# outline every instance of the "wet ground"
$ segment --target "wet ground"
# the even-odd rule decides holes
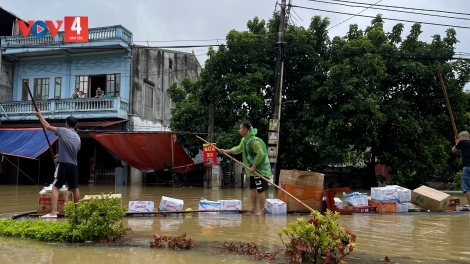
[[[237,242],[253,242],[268,251],[283,249],[277,232],[290,222],[295,221],[298,215],[278,216],[266,215],[262,216],[242,215],[195,215],[140,217],[126,217],[126,222],[134,230],[120,243],[72,245],[66,244],[54,244],[21,239],[0,237],[0,263],[142,263],[162,261],[164,263],[257,263],[247,256],[223,253],[221,245],[224,241]],[[415,213],[356,215],[339,217],[341,225],[347,226],[352,232],[357,234],[357,247],[349,259],[348,263],[382,263],[378,260],[388,255],[394,263],[470,263],[470,213],[450,212],[452,213]],[[209,200],[230,199],[242,199],[243,209],[250,209],[249,189],[232,189],[212,190],[190,187],[178,188],[154,186],[81,186],[81,195],[108,193],[122,193],[124,206],[131,200],[154,201],[157,207],[162,195],[185,200],[184,209],[188,208],[197,209],[199,200],[203,197]],[[37,210],[37,196],[42,187],[30,186],[4,186],[0,187],[0,214],[15,212],[32,211]],[[184,231],[196,242],[196,249],[189,251],[180,251],[176,252],[148,247],[153,234],[178,235]],[[281,254],[273,263],[287,263]],[[268,194],[268,198],[275,198],[278,192],[271,190]],[[464,201],[464,195],[452,195],[459,197]]]

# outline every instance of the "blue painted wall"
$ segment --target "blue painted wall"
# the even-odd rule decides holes
[[[75,86],[75,76],[82,75],[115,74],[121,74],[120,96],[129,100],[129,92],[130,70],[131,57],[128,56],[128,52],[120,52],[107,54],[73,56],[65,58],[21,59],[15,66],[13,96],[13,101],[21,101],[22,83],[22,79],[28,79],[30,88],[33,92],[34,78],[50,78],[49,95],[49,99],[53,99],[54,95],[54,83],[55,77],[62,77],[62,84],[61,99],[70,98]]]

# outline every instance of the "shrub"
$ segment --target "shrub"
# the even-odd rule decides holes
[[[126,208],[121,208],[119,204],[119,199],[101,195],[103,200],[99,202],[96,198],[88,202],[82,200],[75,204],[70,201],[65,207],[66,214],[70,218],[65,221],[45,221],[41,219],[35,220],[30,219],[18,221],[12,219],[0,220],[0,236],[10,236],[35,239],[42,241],[61,242],[81,242],[89,240],[94,241],[104,240],[111,241],[124,235],[131,229],[124,227],[124,219]]]
[[[339,213],[333,213],[327,209],[325,216],[316,211],[312,212],[311,215],[313,218],[307,221],[303,218],[298,218],[296,222],[290,223],[288,227],[282,229],[278,234],[286,248],[285,255],[290,261],[301,262],[306,261],[316,263],[338,263],[346,256],[352,252],[355,245],[356,236],[344,227],[340,227],[338,223]],[[289,239],[286,242],[282,239],[284,235]]]
[[[70,231],[68,234],[68,240],[73,242],[107,240],[118,238],[126,234],[131,229],[124,226],[124,217],[127,210],[125,207],[121,207],[119,198],[111,198],[110,196],[101,194],[101,202],[97,198],[93,198],[88,201],[82,200],[75,204],[70,201],[65,207],[66,214],[69,218],[68,221],[70,225]]]

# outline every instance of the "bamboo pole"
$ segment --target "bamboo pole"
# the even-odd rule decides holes
[[[311,211],[316,211],[301,201],[296,197],[283,189],[257,172],[255,170],[254,173],[255,174],[264,180],[271,184],[279,190],[280,190],[292,198],[299,203],[304,206]],[[237,163],[241,165],[246,169],[249,170],[250,168],[241,162],[237,160],[231,156],[224,152],[223,154]],[[196,137],[215,148],[217,150],[219,150],[219,148],[218,148],[209,142],[200,137],[196,135]]]
[[[56,165],[54,160],[55,160],[53,149],[52,150],[51,144],[47,135],[46,129],[45,128],[41,121],[40,123],[47,141],[54,165]],[[32,93],[29,86],[28,82],[25,81],[24,84],[26,84],[27,89],[32,101],[34,107],[37,113],[39,110],[36,104]]]
[[[446,90],[443,79],[440,72],[439,68],[436,68],[439,79],[444,95],[446,102],[446,103],[450,117],[456,141],[457,139],[458,141],[458,133],[453,115],[453,114],[448,96]],[[462,155],[461,151],[459,149],[460,155]]]
[[[449,99],[447,94],[443,79],[442,77],[439,69],[437,69],[437,71],[440,82],[444,95],[446,102],[446,103],[450,117],[453,129],[456,139],[458,139],[458,133],[455,122]]]

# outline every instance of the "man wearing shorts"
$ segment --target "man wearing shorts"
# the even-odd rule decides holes
[[[243,163],[250,169],[246,171],[246,175],[250,178],[250,183],[252,207],[249,212],[256,213],[260,216],[263,212],[266,198],[266,192],[268,189],[268,182],[253,173],[255,171],[264,177],[270,179],[272,178],[272,173],[270,164],[268,159],[266,146],[264,142],[256,136],[257,132],[257,129],[252,127],[251,122],[245,121],[240,126],[239,133],[243,137],[239,145],[230,149],[224,150],[219,150],[220,153],[224,152],[230,154],[237,154],[242,153],[243,159]],[[260,211],[257,211],[257,198],[259,198]]]
[[[77,163],[77,155],[81,145],[81,140],[75,130],[78,122],[76,118],[72,116],[66,118],[65,128],[61,127],[53,127],[43,118],[41,112],[38,111],[36,114],[45,129],[52,131],[58,136],[58,141],[59,151],[55,158],[55,162],[57,163],[56,171],[56,175],[53,183],[51,200],[52,212],[42,217],[45,218],[57,218],[57,208],[59,193],[59,189],[66,183],[73,194],[74,202],[78,202],[80,197],[79,190],[79,179]]]
[[[456,142],[456,145],[451,149],[454,154],[457,150],[461,150],[462,154],[462,164],[463,168],[461,182],[461,187],[463,192],[466,196],[470,206],[470,135],[467,131],[463,131],[459,133],[459,138]],[[468,211],[468,207],[464,207],[463,210]]]

